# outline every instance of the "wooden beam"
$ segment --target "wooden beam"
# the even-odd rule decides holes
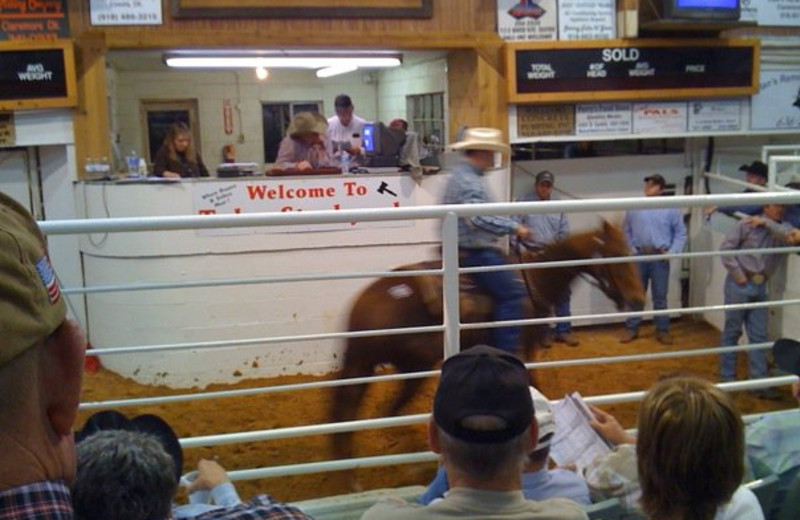
[[[452,142],[459,127],[465,125],[470,127],[483,126],[499,128],[508,136],[507,97],[506,79],[486,60],[474,50],[459,50],[448,53],[448,86],[450,141]]]
[[[111,152],[108,121],[108,108],[106,90],[106,49],[103,34],[96,32],[85,32],[76,42],[76,53],[78,84],[78,106],[74,113],[73,120],[75,139],[77,170],[79,177],[83,177],[86,157],[94,158],[111,157]]]

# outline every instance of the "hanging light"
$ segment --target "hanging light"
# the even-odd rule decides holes
[[[266,80],[269,76],[269,72],[266,68],[262,66],[259,66],[255,68],[255,74],[257,79],[261,81],[262,81]]]

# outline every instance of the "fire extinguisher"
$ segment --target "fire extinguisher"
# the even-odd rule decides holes
[[[223,125],[225,134],[229,135],[233,134],[233,118],[232,105],[230,99],[223,99]]]

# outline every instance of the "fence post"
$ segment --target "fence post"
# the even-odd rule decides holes
[[[460,352],[460,321],[459,298],[459,268],[458,245],[458,218],[454,212],[448,212],[444,218],[442,226],[443,295],[444,309],[444,323],[445,327],[444,338],[444,355],[445,359]]]

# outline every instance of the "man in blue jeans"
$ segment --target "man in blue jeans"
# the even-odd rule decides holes
[[[763,254],[744,253],[733,256],[724,256],[720,259],[728,272],[724,286],[724,301],[725,305],[762,302],[767,301],[767,282],[777,269],[780,255],[776,254]],[[755,220],[749,219],[738,222],[728,233],[720,246],[720,250],[758,249],[776,247],[794,242],[791,225],[782,222],[785,207],[779,205],[764,205],[761,217]],[[767,342],[768,309],[764,307],[747,309],[725,310],[725,322],[721,339],[721,346],[736,346],[741,335],[743,325],[746,330],[750,344]],[[750,378],[762,378],[768,376],[766,353],[762,350],[747,351]],[[724,382],[736,380],[736,366],[737,356],[735,352],[720,355],[720,379]],[[752,391],[756,397],[767,399],[777,399],[781,395],[773,388]]]
[[[562,213],[538,214],[529,214],[514,216],[515,220],[528,227],[531,233],[530,237],[526,240],[518,242],[528,249],[535,252],[543,250],[548,245],[566,239],[569,233],[569,224],[566,214]],[[554,182],[554,176],[552,172],[545,170],[536,174],[533,192],[516,199],[523,202],[552,200],[552,194]],[[552,340],[572,346],[578,346],[580,342],[571,335],[571,323],[567,321],[560,321],[554,327],[554,335],[549,334],[545,339],[544,346],[549,347]],[[570,305],[571,291],[567,285],[560,300],[555,303],[553,310],[556,317],[567,317],[571,315]]]
[[[627,212],[624,221],[624,230],[630,246],[636,255],[654,255],[679,253],[683,250],[687,236],[686,230],[680,210],[676,208],[657,208],[653,209],[632,210]],[[651,285],[651,294],[654,310],[663,310],[667,308],[667,300],[670,266],[670,260],[657,260],[637,263],[643,288],[647,290],[649,281]],[[672,345],[672,339],[669,333],[669,315],[660,315],[653,318],[656,329],[656,338],[662,345]],[[658,173],[645,178],[644,194],[649,197],[662,196],[666,183],[664,178]],[[642,321],[640,317],[626,319],[626,331],[620,340],[621,344],[630,342],[638,337],[638,328]]]
[[[472,128],[465,130],[463,140],[452,145],[453,150],[463,150],[463,159],[453,168],[445,190],[442,204],[474,204],[491,202],[484,174],[495,165],[495,153],[510,154],[510,146],[502,141],[502,131],[491,128]],[[507,216],[478,215],[458,218],[458,227],[460,262],[462,267],[506,265],[507,261],[501,247],[501,239],[508,235],[515,235],[521,240],[528,238],[531,232],[526,227]],[[501,271],[474,273],[473,277],[481,289],[491,295],[494,301],[493,320],[498,321],[523,319],[523,299],[526,293],[524,286],[514,271]],[[493,346],[515,354],[519,346],[520,326],[492,328]]]

